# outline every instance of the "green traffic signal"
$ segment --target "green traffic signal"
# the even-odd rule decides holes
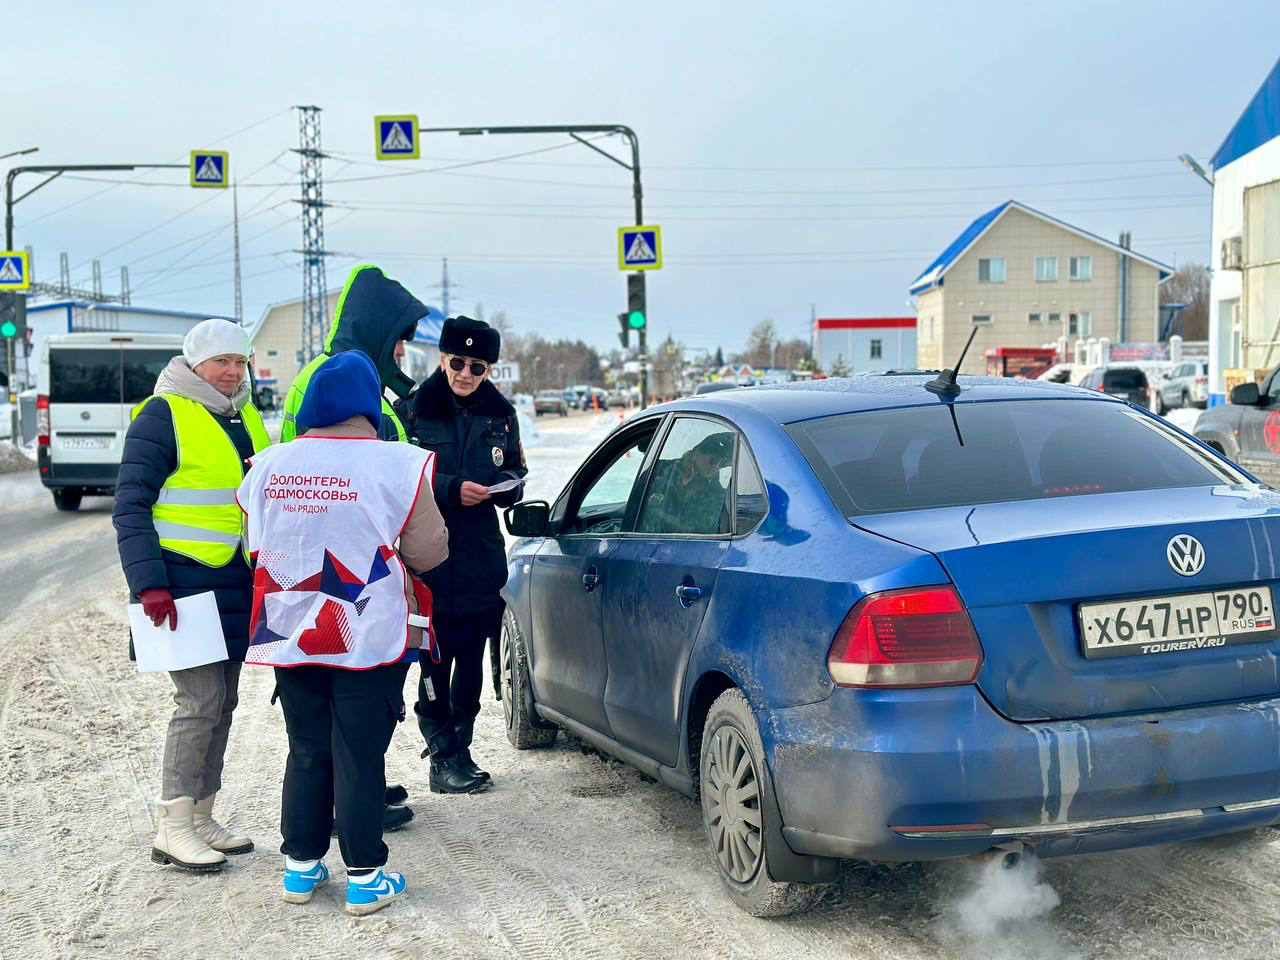
[[[638,330],[643,329],[646,324],[646,318],[644,312],[639,310],[633,310],[628,315],[628,323],[630,328]]]
[[[0,326],[0,335],[7,339],[13,338],[17,332],[17,325],[12,321],[4,321]]]

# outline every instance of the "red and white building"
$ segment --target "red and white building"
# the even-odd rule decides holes
[[[917,317],[896,317],[815,318],[812,334],[814,357],[820,369],[829,374],[835,369],[847,368],[850,373],[862,373],[896,369],[916,368]]]

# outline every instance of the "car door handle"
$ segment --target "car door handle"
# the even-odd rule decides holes
[[[593,566],[588,569],[581,578],[585,589],[589,592],[593,591],[595,587],[599,584],[601,578],[598,574],[597,569]]]
[[[703,592],[701,588],[691,584],[682,583],[676,586],[675,591],[676,597],[687,605],[699,599],[703,596]]]

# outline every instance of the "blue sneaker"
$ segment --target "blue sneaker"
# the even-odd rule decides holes
[[[371,878],[363,882],[358,882],[348,879],[346,909],[349,914],[358,915],[370,914],[383,908],[404,892],[406,885],[405,877],[398,873],[390,873],[379,869]]]
[[[283,898],[285,902],[303,904],[311,900],[317,888],[326,884],[329,879],[329,873],[323,861],[317,861],[314,867],[307,871],[289,869],[286,864],[283,880]]]

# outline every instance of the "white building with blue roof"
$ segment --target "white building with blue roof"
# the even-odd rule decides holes
[[[968,375],[986,373],[985,350],[1003,347],[1035,347],[1055,341],[1107,337],[1114,343],[1149,343],[1158,339],[1158,285],[1173,272],[1171,267],[1011,199],[978,217],[929,264],[909,287],[917,308],[917,366],[938,369],[954,364],[973,327],[979,330],[960,370]]]
[[[1213,271],[1210,293],[1210,405],[1224,403],[1226,392],[1225,370],[1261,370],[1280,364],[1280,62],[1276,63],[1210,161],[1214,186],[1211,248]]]

